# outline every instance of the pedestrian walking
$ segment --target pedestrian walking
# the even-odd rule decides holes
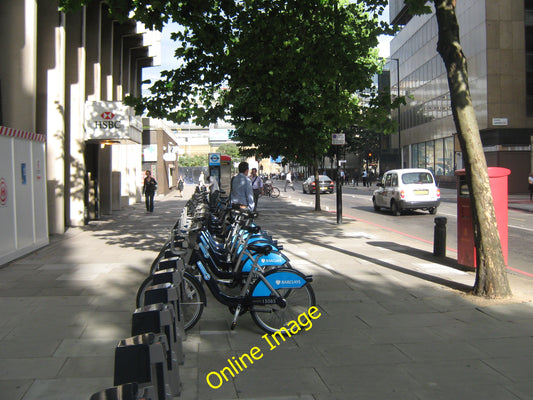
[[[145,195],[146,213],[153,213],[154,207],[154,196],[157,189],[157,183],[155,179],[151,175],[151,173],[148,169],[145,173],[145,176],[142,193]]]
[[[205,176],[203,171],[202,171],[199,177],[199,184],[200,188],[204,186],[205,186]]]
[[[216,177],[212,175],[208,177],[208,182],[210,182],[206,185],[209,187],[209,203],[211,208],[213,209],[217,206],[219,198],[219,195],[220,191],[218,181]]]
[[[178,180],[177,187],[179,193],[179,197],[183,197],[182,193],[184,188],[184,181],[182,176],[180,175]]]
[[[533,197],[533,172],[531,172],[528,177],[528,186],[530,198],[530,201],[532,201]]]
[[[264,193],[263,192],[263,182],[260,176],[257,175],[257,169],[253,167],[251,174],[251,178],[253,194],[254,204],[254,210],[252,211],[256,211],[260,194]]]
[[[230,201],[232,205],[239,206],[243,208],[248,208],[251,212],[254,208],[254,203],[253,192],[252,188],[251,181],[248,177],[249,170],[249,166],[247,162],[241,162],[238,167],[239,174],[232,178],[231,184]]]
[[[363,170],[362,175],[361,173],[363,187],[366,187],[367,185],[367,179],[368,175],[366,170]]]
[[[293,190],[294,191],[295,191],[293,182],[292,181],[292,176],[291,171],[288,171],[288,172],[285,178],[285,186],[284,190],[286,193],[287,189],[287,186],[291,187]]]

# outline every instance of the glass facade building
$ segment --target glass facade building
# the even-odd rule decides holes
[[[467,57],[470,89],[488,165],[505,167],[511,169],[509,188],[511,193],[527,192],[527,176],[532,168],[531,159],[531,140],[533,126],[533,0],[464,0],[457,2],[456,12],[460,28],[462,50]],[[401,146],[402,167],[424,167],[432,170],[444,186],[455,186],[454,170],[462,168],[462,156],[452,115],[445,66],[437,51],[438,27],[435,14],[410,16],[402,0],[389,0],[391,23],[398,25],[402,28],[391,42],[391,60],[399,60],[388,64],[391,82],[391,93],[398,93],[398,75],[400,94],[406,97],[407,104],[400,109],[400,115],[393,113],[393,118],[400,121],[400,130],[396,144]]]

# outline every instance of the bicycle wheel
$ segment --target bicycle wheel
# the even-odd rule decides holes
[[[273,187],[271,191],[270,197],[271,196],[272,198],[276,198],[280,196],[280,191],[277,187]]]
[[[257,307],[250,311],[253,320],[260,328],[269,333],[273,333],[278,331],[285,326],[291,321],[295,321],[300,314],[308,311],[310,307],[314,306],[316,301],[314,292],[310,284],[308,282],[300,288],[289,289],[284,292],[281,292],[287,303],[285,307],[280,309],[277,305],[268,305]]]
[[[198,321],[201,317],[206,300],[205,293],[199,281],[194,276],[187,272],[185,272],[183,276],[183,280],[181,288],[181,292],[180,305],[182,312],[184,325],[184,329],[187,330],[191,329]]]

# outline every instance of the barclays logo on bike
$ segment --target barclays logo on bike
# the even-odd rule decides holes
[[[288,285],[297,284],[299,285],[303,282],[300,280],[277,280],[275,281],[276,285]]]

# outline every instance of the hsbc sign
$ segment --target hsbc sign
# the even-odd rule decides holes
[[[93,120],[95,129],[121,129],[122,125],[120,120],[115,120],[116,115],[111,111],[105,111],[100,114],[100,116],[101,120]]]
[[[85,140],[126,140],[141,143],[142,137],[142,123],[140,130],[137,126],[135,119],[139,117],[134,116],[131,108],[126,106],[122,102],[100,101],[87,101],[85,105]]]

